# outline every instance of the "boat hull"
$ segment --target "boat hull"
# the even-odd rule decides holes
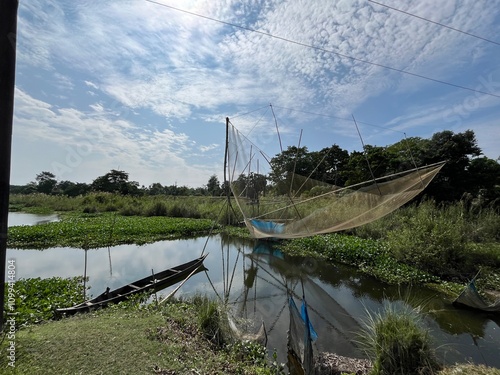
[[[153,293],[175,284],[183,280],[190,275],[206,270],[203,264],[206,255],[191,261],[149,276],[111,291],[108,289],[104,292],[96,297],[71,307],[56,309],[56,315],[61,316],[66,315],[70,315],[81,312],[86,312],[100,308],[106,307],[110,304],[115,304],[126,300],[132,296],[144,293]]]

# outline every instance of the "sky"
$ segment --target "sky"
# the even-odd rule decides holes
[[[447,130],[457,133],[473,130],[484,156],[495,160],[500,157],[500,9],[495,1],[457,0],[374,1],[364,0],[156,0],[59,1],[32,0],[20,1],[18,14],[17,59],[11,174],[11,185],[26,185],[44,170],[53,173],[57,180],[89,183],[113,169],[127,171],[130,180],[146,187],[153,184],[201,187],[215,174],[222,182],[223,174],[226,117],[245,135],[272,156],[280,152],[276,130],[277,126],[284,145],[301,145],[313,152],[335,144],[349,151],[362,151],[362,145],[387,146],[409,137],[430,138],[435,133]]]

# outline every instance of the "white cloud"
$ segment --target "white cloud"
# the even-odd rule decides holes
[[[90,81],[85,80],[84,83],[88,86],[92,88],[97,90],[98,89],[100,88],[94,83]]]
[[[209,144],[211,145],[204,146],[200,146],[200,151],[202,152],[206,152],[217,148],[220,146],[217,144]]]
[[[24,155],[23,159],[33,159],[30,171],[22,170],[24,176],[33,177],[42,170],[52,170],[58,179],[76,179],[84,174],[88,182],[118,166],[131,174],[144,178],[139,182],[147,184],[154,182],[171,183],[173,179],[178,180],[188,179],[201,185],[208,180],[209,171],[204,165],[196,166],[188,165],[186,160],[192,152],[193,143],[186,134],[178,133],[168,130],[144,131],[128,121],[113,116],[108,112],[104,111],[102,105],[92,106],[92,111],[83,112],[73,108],[54,108],[49,104],[34,98],[17,88],[16,92],[15,133],[16,144],[22,141],[30,143],[33,147],[30,155]],[[22,162],[13,158],[13,175],[18,176],[17,164]],[[50,154],[49,159],[43,157],[46,153]]]

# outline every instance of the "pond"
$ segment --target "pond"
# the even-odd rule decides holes
[[[7,259],[16,258],[17,278],[62,276],[68,277],[86,274],[89,278],[87,296],[99,294],[108,286],[112,289],[149,275],[196,258],[204,252],[209,254],[204,263],[209,271],[196,274],[183,285],[175,296],[191,296],[200,294],[228,300],[234,316],[244,318],[258,325],[264,321],[268,334],[268,348],[277,350],[280,361],[285,362],[287,332],[289,323],[287,291],[293,291],[296,304],[300,305],[300,298],[304,294],[308,302],[310,318],[318,335],[315,345],[316,349],[353,357],[365,357],[355,344],[356,336],[367,317],[367,310],[372,314],[382,310],[385,305],[397,306],[408,305],[420,308],[425,313],[423,322],[431,331],[439,358],[446,363],[470,361],[500,368],[500,319],[480,313],[453,307],[448,299],[435,292],[419,287],[406,288],[386,285],[351,268],[308,259],[292,258],[286,256],[268,242],[247,241],[215,235],[208,237],[170,241],[162,241],[142,246],[126,245],[90,250],[67,248],[54,248],[42,251],[8,249]],[[175,286],[162,290],[161,295],[167,295]]]

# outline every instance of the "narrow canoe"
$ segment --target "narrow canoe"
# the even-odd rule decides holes
[[[80,312],[87,312],[98,308],[105,307],[109,304],[118,303],[123,301],[134,295],[144,293],[153,293],[175,284],[183,280],[194,273],[198,273],[206,269],[202,263],[208,254],[188,262],[152,275],[148,276],[136,281],[113,290],[108,289],[104,292],[96,297],[71,307],[56,309],[56,315],[71,315]]]

